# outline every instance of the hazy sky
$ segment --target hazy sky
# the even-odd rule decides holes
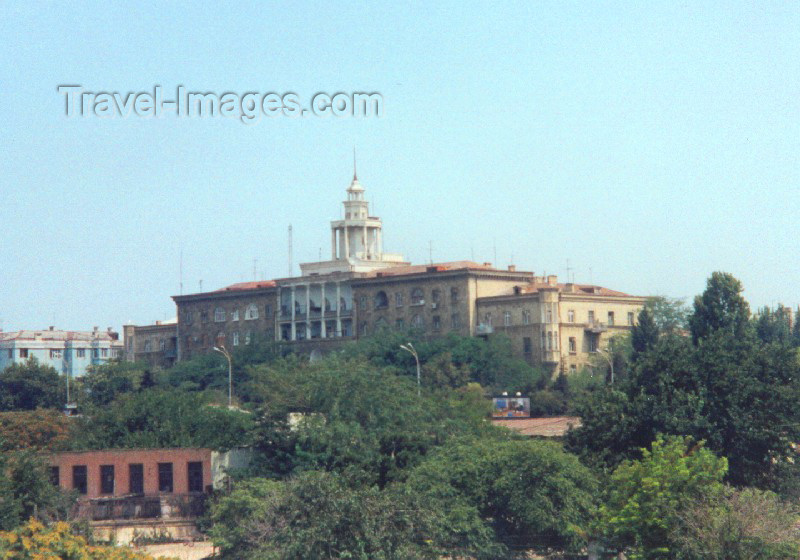
[[[473,3],[230,3],[85,3],[81,5],[7,1],[0,4],[0,233],[0,323],[5,330],[53,326],[70,329],[143,324],[175,315],[170,296],[179,293],[179,260],[183,251],[184,294],[252,279],[255,258],[258,277],[287,277],[287,225],[294,225],[294,265],[330,256],[330,220],[336,218],[352,173],[352,146],[358,148],[359,176],[376,213],[384,219],[385,248],[418,263],[428,261],[430,241],[434,261],[472,259],[507,266],[565,277],[568,258],[576,279],[640,295],[690,297],[702,291],[712,270],[727,270],[743,280],[751,306],[800,303],[800,192],[800,5],[796,3],[579,2]],[[383,118],[265,118],[250,126],[235,119],[67,117],[57,85],[77,84],[92,92],[143,92],[160,84],[171,97],[179,84],[194,92],[295,92],[305,103],[317,92],[380,92],[385,100]]]

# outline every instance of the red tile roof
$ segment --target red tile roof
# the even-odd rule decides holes
[[[569,416],[562,416],[558,417],[522,418],[515,419],[497,418],[492,418],[492,424],[500,426],[504,426],[525,436],[532,437],[561,437],[565,435],[571,426],[576,428],[581,426],[581,422],[579,417]]]
[[[252,290],[250,289],[266,288],[275,287],[277,282],[269,280],[271,281],[260,281],[244,282],[233,284],[222,289],[216,290],[216,292],[229,291]]]
[[[364,276],[370,278],[376,277],[391,276],[398,276],[425,273],[432,269],[438,272],[458,270],[482,270],[501,271],[488,263],[481,264],[470,261],[456,261],[452,262],[419,265],[408,265],[379,269],[368,273]]]
[[[580,284],[573,284],[575,290],[571,292],[567,290],[567,284],[563,283],[559,283],[554,286],[545,282],[534,282],[522,288],[523,293],[534,293],[544,288],[552,288],[556,287],[561,293],[571,293],[587,295],[616,296],[629,296],[629,294],[594,285]]]

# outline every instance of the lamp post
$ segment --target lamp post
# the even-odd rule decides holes
[[[604,351],[599,348],[596,349],[597,353],[598,353],[604,357],[609,364],[611,373],[611,383],[613,386],[614,382],[614,371],[613,358],[611,357]]]
[[[228,399],[228,409],[232,408],[232,359],[230,353],[226,350],[224,346],[220,347],[214,346],[213,350],[220,353],[227,359],[228,363],[229,390]]]
[[[418,354],[413,346],[410,342],[404,345],[400,345],[400,348],[408,352],[414,356],[416,363],[417,380],[418,390],[418,396],[420,396],[421,392],[420,388],[421,384],[421,380],[420,365]]]

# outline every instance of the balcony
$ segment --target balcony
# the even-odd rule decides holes
[[[197,518],[205,513],[206,498],[205,494],[187,494],[185,495],[141,496],[112,497],[95,499],[85,502],[80,502],[78,506],[78,517],[85,518],[93,521],[116,520],[128,520],[177,519]]]
[[[595,321],[588,321],[584,326],[584,330],[591,333],[595,334],[599,334],[607,331],[607,327],[606,323]]]

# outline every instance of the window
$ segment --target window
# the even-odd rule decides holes
[[[202,462],[188,462],[187,468],[188,474],[188,492],[203,492],[203,466]]]
[[[488,325],[492,325],[492,314],[491,312],[487,312],[484,316],[484,323]]]
[[[186,324],[192,324],[193,320],[193,313],[190,311],[188,311],[183,314],[183,322]]]
[[[552,332],[548,332],[547,335],[547,350],[552,350],[553,340]]]
[[[439,289],[433,289],[431,295],[431,307],[434,309],[438,308],[440,303],[441,297],[441,293]]]
[[[258,308],[255,304],[251,304],[247,306],[245,313],[245,320],[255,320],[259,318]]]
[[[397,330],[404,330],[405,328],[405,324],[404,319],[400,318],[397,318],[395,322],[395,326]]]
[[[108,356],[108,349],[106,348],[102,348],[101,351],[101,355],[103,358],[107,358]]]
[[[114,465],[100,465],[100,494],[114,494]]]
[[[60,349],[51,349],[50,352],[50,358],[53,359],[61,359],[62,357],[62,350]]]
[[[437,315],[432,317],[432,330],[437,331],[441,330],[441,321],[440,316]]]
[[[53,486],[59,486],[60,482],[60,470],[58,466],[50,466],[48,470],[49,480]]]
[[[614,313],[613,311],[609,311],[607,315],[608,320],[607,321],[608,325],[610,326],[614,326]]]
[[[238,346],[239,344],[239,333],[237,332],[233,332],[232,335],[232,340],[233,346]]]
[[[574,365],[570,365],[569,370],[570,374],[574,374],[577,373],[577,366],[573,364]]]
[[[575,314],[574,310],[568,310],[567,317],[568,322],[570,323],[574,323],[575,321]]]
[[[529,325],[530,323],[530,311],[528,310],[523,310],[522,313],[522,321],[523,325]]]
[[[593,353],[597,352],[598,346],[598,337],[594,336],[590,336],[589,339],[589,352]]]
[[[8,359],[13,359],[13,349],[8,349],[7,351],[7,355]]]
[[[589,310],[591,311],[588,311],[588,322],[590,323],[594,323],[595,319],[595,314],[593,310]]]
[[[150,339],[146,339],[144,345],[144,352],[151,352],[152,350],[152,343]]]
[[[252,339],[252,335],[251,331],[247,331],[245,334],[245,345],[249,345],[250,344]]]
[[[505,326],[507,327],[511,325],[511,314],[509,311],[505,311],[503,315],[503,319],[504,325]]]
[[[524,337],[523,340],[523,348],[524,354],[531,354],[532,350],[532,345],[531,338],[529,337]]]
[[[266,304],[265,307],[265,317],[268,319],[272,317],[273,315],[272,305],[270,304]]]
[[[450,293],[451,303],[454,304],[458,303],[459,299],[459,292],[458,288],[455,287],[451,288]]]
[[[460,329],[461,327],[460,314],[458,313],[453,313],[451,316],[451,327],[454,329]]]
[[[396,307],[402,307],[404,304],[404,296],[402,292],[399,292],[395,293],[395,303]]]
[[[92,352],[93,358],[99,358],[99,349],[95,348]]]
[[[413,316],[411,323],[412,328],[419,329],[424,329],[424,320],[422,316],[418,314]]]
[[[143,464],[129,464],[129,493],[134,494],[144,494]]]
[[[359,309],[362,310],[366,310],[367,308],[367,298],[364,294],[359,297]]]
[[[424,300],[424,294],[422,288],[415,288],[411,291],[410,298],[410,305],[424,305],[425,301]]]
[[[80,358],[85,358],[85,350],[84,348],[80,348],[78,349],[77,350],[77,357]]]
[[[159,350],[163,352],[166,348],[166,340],[162,339],[160,339],[159,342]]]
[[[214,321],[217,322],[225,322],[226,320],[227,314],[225,310],[221,307],[217,307],[215,310],[214,315]]]
[[[627,322],[629,326],[634,326],[635,319],[634,318],[634,312],[628,312],[627,315]]]
[[[239,321],[240,319],[239,314],[239,310],[238,308],[231,312],[231,320],[234,321]]]
[[[29,357],[29,353],[28,349],[24,348],[23,348],[19,350],[19,357],[27,359]]]
[[[573,354],[577,353],[577,342],[575,337],[570,337],[568,343],[569,353]]]
[[[546,335],[544,331],[542,331],[541,334],[541,349],[544,350],[545,350],[546,346]]]
[[[158,484],[159,492],[173,492],[173,463],[158,463]]]
[[[375,309],[384,309],[388,307],[389,303],[387,294],[384,291],[380,291],[375,295],[374,302]]]
[[[359,326],[359,332],[360,336],[366,336],[367,334],[367,323],[364,321],[362,321]]]
[[[87,467],[84,465],[75,465],[72,469],[72,488],[81,494],[87,494]]]
[[[200,315],[201,323],[207,323],[209,319],[209,312],[206,310],[202,311],[201,311]]]
[[[546,322],[548,323],[552,323],[553,321],[553,313],[551,309],[547,309],[546,314]]]

